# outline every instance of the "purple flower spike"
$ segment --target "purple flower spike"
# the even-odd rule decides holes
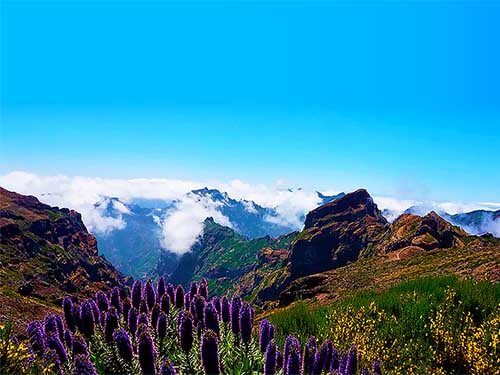
[[[149,310],[151,310],[154,305],[156,301],[156,292],[154,288],[151,280],[149,279],[146,283],[144,292],[147,305]]]
[[[119,355],[124,361],[128,363],[132,362],[133,356],[133,349],[131,340],[129,334],[124,329],[120,329],[115,331],[113,335],[113,339],[115,343],[118,350]]]
[[[302,360],[303,361],[302,366],[302,370],[304,375],[309,375],[312,373],[313,363],[315,358],[316,350],[316,338],[313,336],[308,339],[308,340],[305,346],[303,355]]]
[[[332,361],[333,345],[332,341],[328,339],[323,342],[323,343],[320,348],[320,353],[322,358],[323,364],[323,369],[327,371],[330,371]]]
[[[208,285],[206,279],[202,278],[198,285],[198,294],[206,299],[208,299]]]
[[[316,351],[313,361],[312,368],[312,374],[315,375],[319,375],[322,373],[324,366],[325,359],[321,351]]]
[[[265,319],[261,321],[259,329],[259,345],[261,352],[265,352],[269,343],[273,338],[274,340],[274,326],[266,319]]]
[[[131,298],[132,305],[135,309],[139,310],[142,298],[142,285],[141,281],[137,280],[136,280],[133,285],[132,287]]]
[[[78,335],[75,335],[74,337],[72,350],[73,352],[73,356],[81,355],[88,356],[89,356],[88,347],[85,341],[82,336]]]
[[[180,346],[185,353],[189,353],[193,345],[193,323],[192,318],[190,313],[184,311],[180,313],[178,320],[178,329]]]
[[[95,329],[95,324],[93,306],[91,301],[87,301],[83,303],[81,309],[81,313],[80,317],[81,325],[80,330],[81,328],[81,333],[88,337],[93,336]]]
[[[186,295],[185,293],[184,300],[184,305],[186,308],[191,305],[191,298],[189,293],[187,293]]]
[[[118,287],[114,287],[111,292],[110,301],[111,299],[111,306],[115,308],[117,313],[120,314],[121,314],[122,310],[122,304],[120,294],[120,290]]]
[[[240,309],[239,318],[239,326],[242,340],[245,344],[249,344],[251,340],[252,329],[253,325],[253,312],[251,307],[248,303],[244,303]]]
[[[193,299],[196,294],[197,296],[198,292],[198,287],[196,283],[197,282],[191,282],[189,292],[190,298]]]
[[[74,374],[83,375],[98,375],[97,371],[88,356],[79,355],[75,357],[75,365]]]
[[[158,337],[162,340],[166,337],[167,329],[167,316],[164,312],[160,312],[157,322],[157,331]]]
[[[344,353],[342,353],[340,357],[339,362],[338,370],[339,374],[345,375],[346,366],[347,358],[346,354]]]
[[[157,355],[154,345],[153,341],[147,329],[142,330],[138,338],[137,350],[139,363],[142,370],[143,374],[153,375],[156,374],[156,368],[155,364]]]
[[[159,305],[155,303],[151,311],[151,323],[152,327],[156,329],[157,323],[159,317],[160,311]]]
[[[64,333],[64,342],[66,346],[66,347],[71,349],[73,346],[73,342],[74,340],[72,332],[68,329],[66,329]]]
[[[175,306],[179,309],[183,309],[184,305],[184,290],[182,286],[183,285],[178,285],[175,292]]]
[[[139,309],[140,313],[148,314],[149,313],[149,309],[146,300],[143,299],[140,304],[140,308]]]
[[[276,360],[276,369],[278,370],[282,368],[283,368],[283,357],[282,353],[278,350],[277,349]]]
[[[107,296],[102,291],[98,291],[96,294],[96,299],[98,307],[101,312],[107,312],[109,308],[109,302]]]
[[[134,335],[136,334],[138,323],[137,324],[138,317],[138,313],[134,306],[132,307],[129,312],[128,321],[128,328],[130,333]]]
[[[332,350],[331,360],[331,364],[330,369],[333,371],[335,371],[339,369],[339,356],[338,351],[334,346]]]
[[[373,364],[373,370],[372,368],[373,375],[380,375],[382,374],[380,365],[380,361],[379,360],[375,360]]]
[[[45,335],[44,335],[41,323],[38,321],[33,321],[28,324],[27,330],[29,338],[30,345],[33,352],[41,356],[45,350]]]
[[[211,330],[218,336],[220,336],[220,330],[218,317],[217,312],[215,308],[211,302],[205,305],[204,314],[204,324],[205,328]]]
[[[149,319],[147,315],[148,314],[140,313],[137,320],[137,324],[138,330],[142,324],[143,325],[147,328],[149,327]]]
[[[229,323],[230,321],[230,305],[228,300],[226,296],[223,296],[221,300],[221,316],[224,323]]]
[[[222,315],[221,314],[221,305],[220,300],[218,296],[214,296],[211,301],[215,308],[217,312],[218,316]]]
[[[169,296],[166,294],[162,296],[161,301],[161,311],[162,311],[167,315],[169,315],[170,305]]]
[[[220,374],[220,366],[218,348],[218,338],[216,334],[211,330],[207,330],[203,335],[201,341],[201,359],[205,374],[210,375],[216,375]]]
[[[111,343],[113,339],[113,334],[115,330],[116,329],[117,329],[119,325],[118,320],[118,315],[114,307],[112,307],[108,312],[106,315],[104,327],[105,337],[106,342]]]
[[[300,354],[299,350],[301,350],[295,346],[293,346],[289,354],[286,367],[286,374],[289,375],[300,375]]]
[[[199,295],[196,295],[192,301],[192,305],[194,305],[194,312],[193,316],[195,324],[201,323],[203,326],[204,322],[204,313],[206,302],[205,303],[205,298]]]
[[[275,374],[277,370],[277,351],[275,343],[273,339],[272,341],[270,341],[267,347],[265,352],[264,367],[264,375],[275,375]]]
[[[166,293],[169,297],[170,300],[170,304],[173,305],[175,304],[175,291],[174,286],[170,283],[168,283],[166,289]]]
[[[122,312],[123,318],[127,325],[128,325],[128,318],[129,312],[132,306],[131,307],[131,302],[129,298],[127,297],[123,300],[122,307]]]
[[[168,359],[165,359],[162,363],[160,370],[160,375],[177,375],[177,374],[173,365]]]
[[[234,335],[238,336],[240,331],[239,322],[239,313],[241,308],[242,302],[240,297],[235,295],[234,295],[231,301],[231,329]]]
[[[345,372],[346,375],[355,375],[357,371],[357,351],[354,345],[353,345],[348,352],[346,365]]]
[[[64,297],[62,304],[63,311],[66,324],[67,327],[73,332],[75,332],[76,326],[75,321],[73,318],[73,303],[70,297]]]
[[[62,363],[67,362],[68,358],[65,347],[64,346],[57,335],[55,334],[49,334],[46,341],[47,345],[48,348],[54,350],[57,356],[57,359]]]
[[[288,368],[287,367],[289,358],[291,351],[295,348],[300,354],[300,344],[297,338],[296,338],[292,335],[288,335],[285,341],[283,357],[283,367],[285,375],[287,375]]]
[[[89,299],[87,302],[91,308],[94,319],[94,323],[96,324],[100,324],[100,321],[101,313],[96,302],[92,299]]]
[[[160,303],[161,299],[165,293],[166,291],[166,285],[163,276],[160,276],[157,283],[157,302]]]

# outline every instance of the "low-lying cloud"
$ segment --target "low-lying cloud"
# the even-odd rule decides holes
[[[303,218],[306,213],[319,205],[321,201],[316,192],[299,189],[287,189],[281,182],[274,185],[249,184],[239,180],[210,183],[199,181],[154,178],[116,179],[81,177],[70,177],[62,175],[45,176],[19,171],[0,175],[0,186],[19,193],[33,195],[46,204],[75,209],[81,213],[85,224],[91,232],[101,234],[126,228],[125,216],[129,214],[127,207],[117,202],[112,203],[116,214],[111,217],[105,211],[105,205],[96,206],[95,203],[101,201],[107,197],[116,197],[126,203],[136,199],[152,199],[173,202],[166,215],[155,217],[155,221],[160,226],[162,235],[161,242],[164,247],[179,254],[189,251],[202,233],[204,218],[211,217],[220,224],[232,227],[233,223],[220,212],[218,203],[210,199],[194,195],[188,192],[207,186],[225,192],[233,199],[249,201],[245,204],[249,213],[256,209],[252,202],[263,207],[273,208],[277,214],[264,218],[270,222],[299,230],[303,225]],[[419,206],[423,214],[433,210],[451,214],[479,209],[494,210],[500,208],[500,203],[486,202],[470,203],[448,202],[423,202],[374,195],[374,200],[389,219],[393,220],[410,206]],[[499,236],[500,230],[498,222],[484,223],[484,229]]]

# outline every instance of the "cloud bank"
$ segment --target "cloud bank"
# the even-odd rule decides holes
[[[173,207],[162,217],[158,216],[154,218],[160,227],[162,235],[161,243],[167,249],[180,254],[189,250],[202,233],[204,218],[211,217],[220,224],[232,227],[233,223],[219,211],[219,203],[207,198],[202,198],[188,192],[207,186],[227,193],[233,199],[249,201],[245,204],[249,212],[256,210],[251,201],[261,206],[275,209],[276,215],[266,217],[267,221],[296,229],[301,229],[304,215],[320,203],[320,199],[315,191],[286,188],[279,182],[274,185],[249,184],[237,179],[227,182],[210,182],[152,178],[124,179],[115,179],[57,175],[53,176],[45,176],[19,171],[0,175],[0,186],[22,194],[34,195],[43,202],[52,205],[71,208],[80,212],[85,224],[91,232],[101,234],[123,229],[126,224],[124,217],[129,214],[127,207],[117,202],[113,202],[113,208],[117,214],[111,217],[105,213],[105,205],[94,205],[108,197],[116,197],[126,203],[136,199],[152,199],[173,202]],[[494,210],[500,208],[500,203],[490,202],[465,203],[455,202],[423,202],[374,195],[374,200],[389,219],[394,219],[410,206],[419,206],[423,214],[433,210],[452,214],[480,209]],[[484,223],[485,230],[500,236],[498,222]],[[333,193],[338,191],[325,192]]]

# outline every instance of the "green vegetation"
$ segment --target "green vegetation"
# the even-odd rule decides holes
[[[270,318],[277,328],[278,341],[282,342],[288,333],[294,332],[302,342],[313,335],[321,339],[329,336],[341,350],[353,342],[368,361],[379,358],[385,363],[386,370],[391,373],[493,373],[500,365],[498,352],[500,321],[500,287],[499,283],[479,282],[459,279],[453,276],[423,278],[400,283],[380,293],[366,292],[355,295],[329,305],[310,305],[302,300],[289,308],[273,313]]]

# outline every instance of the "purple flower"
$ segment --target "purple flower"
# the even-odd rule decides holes
[[[251,340],[252,329],[253,325],[253,312],[251,306],[247,303],[243,303],[243,304],[240,310],[239,317],[239,326],[242,340],[245,344],[249,344]]]
[[[143,329],[139,334],[137,347],[138,357],[139,363],[142,370],[143,374],[156,374],[156,369],[155,365],[157,354],[154,345],[153,341],[147,329]]]
[[[130,363],[133,358],[133,349],[131,340],[129,334],[123,329],[117,329],[113,335],[113,339],[118,350],[119,355],[125,362]]]
[[[58,359],[61,363],[66,362],[67,362],[68,358],[65,347],[64,346],[60,340],[57,334],[51,334],[47,335],[46,343],[48,348],[54,350],[56,354]]]
[[[234,295],[231,301],[231,309],[230,307],[231,315],[231,329],[234,335],[238,336],[239,334],[240,329],[239,324],[239,315],[242,303],[241,298],[238,296]]]
[[[199,295],[196,295],[193,300],[192,302],[192,306],[194,306],[192,310],[192,312],[195,324],[201,323],[203,326],[204,322],[204,312],[206,301],[205,303],[205,298]]]
[[[278,370],[282,368],[283,368],[283,357],[282,353],[278,350],[277,349],[276,358],[276,369]]]
[[[212,302],[210,302],[205,305],[204,314],[204,324],[205,328],[211,330],[218,336],[220,335],[220,330],[218,317],[217,312]]]
[[[139,310],[142,298],[142,285],[141,281],[137,280],[133,284],[132,288],[131,297],[132,305],[135,309]]]
[[[123,298],[122,309],[122,314],[126,325],[128,325],[128,320],[129,312],[131,308],[131,302],[129,298],[127,296],[124,300]]]
[[[264,375],[273,375],[276,373],[277,369],[277,352],[276,345],[274,341],[275,340],[271,340],[267,346],[265,353],[264,366]]]
[[[287,374],[288,368],[288,362],[291,351],[295,348],[300,354],[300,344],[297,338],[296,339],[293,335],[289,335],[285,340],[283,358],[283,367],[285,375]]]
[[[111,306],[113,306],[116,310],[119,315],[122,311],[122,304],[120,294],[120,290],[118,287],[114,287],[111,292],[110,298],[111,302]]]
[[[327,339],[323,343],[320,348],[320,352],[322,359],[323,363],[323,367],[326,371],[330,371],[332,362],[333,346],[333,344],[331,340]]]
[[[129,286],[126,286],[120,289],[120,298],[122,301],[126,298],[130,298],[130,290]]]
[[[380,375],[382,374],[380,365],[380,361],[379,360],[375,360],[373,364],[373,370],[372,368],[373,375]]]
[[[323,370],[324,366],[324,358],[321,352],[322,351],[316,351],[316,352],[313,359],[312,368],[312,374],[315,375],[320,375]]]
[[[157,331],[158,337],[162,340],[166,337],[167,329],[167,316],[164,312],[160,312],[157,322]]]
[[[149,279],[146,283],[144,292],[147,305],[149,310],[153,307],[156,301],[156,293],[151,280]]]
[[[65,321],[68,328],[73,332],[75,331],[76,327],[75,322],[73,316],[73,303],[70,297],[64,297],[62,303],[62,305],[64,316]]]
[[[344,353],[343,352],[340,356],[338,370],[339,374],[345,375],[346,366],[347,358],[346,354]]]
[[[41,356],[45,350],[45,335],[44,335],[41,323],[38,321],[33,321],[28,324],[27,331],[29,338],[30,345],[33,352]]]
[[[330,369],[334,371],[339,369],[339,356],[338,351],[334,346],[332,350],[331,361],[331,365]]]
[[[74,356],[80,355],[89,356],[88,347],[85,340],[84,340],[82,336],[78,335],[75,335],[74,337],[72,349],[73,353],[73,357]]]
[[[173,365],[168,359],[165,359],[162,363],[160,370],[160,375],[177,375],[177,374]]]
[[[83,375],[98,375],[97,371],[88,356],[81,355],[77,355],[75,358],[75,363],[74,374]]]
[[[183,285],[178,285],[175,292],[175,305],[178,309],[182,309],[184,306],[184,290],[182,286]]]
[[[140,308],[139,309],[140,313],[148,314],[149,313],[149,309],[146,300],[143,299],[140,304]]]
[[[146,313],[140,313],[137,320],[137,324],[138,330],[142,324],[143,325],[147,328],[148,326],[149,328],[149,319]]]
[[[220,374],[220,368],[218,348],[218,338],[216,334],[211,330],[207,330],[203,335],[201,341],[201,358],[202,364],[206,374],[212,375],[216,375]]]
[[[295,346],[293,346],[288,356],[286,368],[286,374],[289,375],[300,375],[300,349]]]
[[[88,302],[92,311],[92,314],[94,318],[94,323],[96,324],[100,324],[100,321],[101,313],[96,302],[92,299],[90,299],[86,302]]]
[[[164,278],[162,277],[164,276],[160,276],[157,283],[157,301],[160,302],[162,298],[166,291],[166,287]]]
[[[303,361],[302,366],[302,370],[304,375],[310,375],[312,372],[312,370],[314,359],[316,352],[316,338],[313,336],[308,339],[308,340],[305,346],[303,355],[302,360]]]
[[[274,340],[274,326],[266,319],[265,319],[261,321],[259,329],[259,345],[261,352],[265,352],[269,343],[273,338]]]
[[[361,372],[361,375],[370,375],[370,374],[367,368],[365,367],[364,367]]]
[[[220,300],[218,296],[214,296],[211,301],[215,308],[217,312],[218,316],[220,316],[221,312],[221,305]]]
[[[80,320],[81,314],[81,307],[80,305],[75,303],[72,307],[72,318],[75,324],[75,327],[79,329],[81,332],[81,318]]]
[[[161,299],[161,311],[162,311],[167,315],[169,315],[170,304],[169,300],[169,296],[166,294],[164,294]]]
[[[185,293],[184,300],[184,305],[186,308],[191,305],[191,298],[189,293],[187,293],[186,295]]]
[[[356,374],[357,370],[357,351],[354,345],[350,347],[347,357],[345,372],[345,375],[352,375]]]
[[[73,346],[73,342],[74,340],[72,332],[68,329],[67,328],[64,332],[64,342],[66,346],[66,347],[71,349]]]
[[[170,304],[173,305],[175,304],[175,291],[174,286],[170,283],[168,283],[166,289],[166,293],[169,297],[170,300]]]
[[[153,306],[151,313],[151,323],[152,327],[156,329],[158,319],[160,311],[159,305],[155,303]]]
[[[199,294],[198,293],[198,288],[196,282],[191,282],[189,292],[190,298],[193,299],[195,295]]]
[[[224,323],[229,323],[230,321],[230,305],[228,300],[226,296],[223,296],[221,300],[221,313],[222,319]]]
[[[202,278],[198,285],[198,294],[205,298],[206,299],[208,299],[208,287],[206,279]]]
[[[93,307],[92,301],[88,300],[83,303],[81,308],[80,319],[81,325],[80,329],[82,334],[88,337],[93,336],[95,329],[95,323]]]
[[[107,297],[106,294],[101,291],[98,291],[96,294],[96,300],[100,311],[103,312],[101,311],[107,312],[109,308],[109,302]]]
[[[119,325],[118,320],[118,315],[114,307],[112,307],[108,312],[106,315],[104,327],[105,339],[108,343],[112,342],[115,329],[117,329]]]
[[[192,318],[190,312],[183,311],[179,314],[178,323],[178,329],[180,346],[185,353],[189,353],[193,345],[193,323]]]
[[[137,321],[138,317],[138,313],[135,307],[132,307],[129,312],[128,321],[128,328],[130,333],[134,335],[136,334],[138,324]]]

